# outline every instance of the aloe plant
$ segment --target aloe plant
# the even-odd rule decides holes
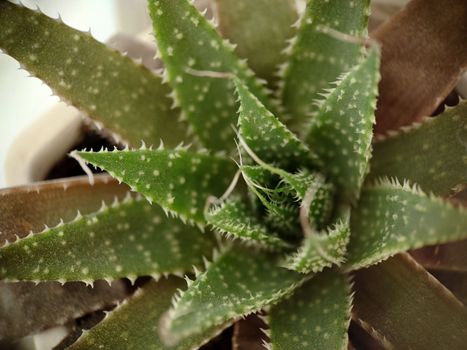
[[[6,282],[67,282],[127,279],[149,276],[136,292],[89,331],[85,331],[70,348],[196,349],[242,318],[252,313],[260,313],[268,330],[252,339],[271,349],[343,349],[349,346],[348,330],[352,318],[385,349],[461,349],[467,342],[467,308],[405,251],[467,239],[467,209],[445,198],[466,185],[465,136],[467,105],[463,102],[439,116],[381,137],[373,138],[382,52],[377,41],[366,40],[369,0],[309,2],[291,31],[297,15],[290,1],[262,1],[263,11],[250,1],[218,0],[224,35],[241,42],[238,52],[188,0],[148,0],[148,6],[164,71],[152,72],[94,40],[88,33],[79,32],[38,12],[0,0],[0,48],[53,88],[54,92],[104,128],[122,147],[111,150],[70,152],[90,176],[84,191],[64,192],[43,204],[46,196],[38,196],[31,210],[37,211],[30,232],[14,220],[21,207],[10,207],[23,194],[4,192],[0,198],[6,223],[0,235],[6,242],[0,249],[0,278]],[[256,57],[253,67],[275,92],[249,68],[244,56],[259,54],[252,43],[259,43],[251,21],[243,18],[250,10],[259,17],[260,33],[268,33],[264,26],[278,18],[282,31],[275,34],[268,52],[276,57]],[[102,169],[129,188],[91,174],[89,165]],[[52,210],[53,226],[39,229],[40,219],[49,224]],[[37,185],[38,194],[50,191],[46,185]],[[236,344],[242,344],[241,332],[236,332]],[[270,65],[279,65],[276,79]],[[83,212],[72,215],[74,205]],[[240,10],[240,16],[225,9]]]

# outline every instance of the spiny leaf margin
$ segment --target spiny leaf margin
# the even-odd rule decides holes
[[[419,247],[463,239],[467,238],[467,209],[454,206],[447,202],[433,196],[427,195],[416,186],[412,186],[407,182],[401,185],[397,180],[384,178],[363,189],[360,200],[351,215],[351,229],[352,235],[349,245],[346,265],[346,269],[356,269],[372,265],[386,259],[395,254]],[[426,227],[426,230],[419,230]]]
[[[74,152],[72,155],[79,160],[90,163],[105,170],[113,177],[128,184],[131,189],[144,195],[147,200],[158,204],[165,210],[185,221],[203,226],[205,224],[204,211],[207,199],[211,196],[219,197],[227,188],[231,179],[235,173],[235,163],[219,155],[211,155],[206,152],[191,152],[181,146],[176,149],[170,150],[162,148],[155,150],[142,148],[138,150],[109,151],[93,152]]]
[[[163,274],[176,274],[181,275],[191,270],[193,265],[202,266],[204,256],[210,256],[214,247],[214,241],[208,234],[202,235],[196,228],[184,225],[178,219],[166,217],[164,213],[159,207],[150,205],[141,198],[132,199],[129,195],[123,202],[115,202],[110,206],[103,205],[99,212],[82,216],[79,212],[75,220],[69,223],[60,223],[55,227],[46,229],[40,233],[30,235],[0,248],[0,278],[10,281],[22,280],[37,281],[82,281],[89,283],[98,279],[113,280],[124,277],[134,280],[139,276],[151,275],[157,278]]]

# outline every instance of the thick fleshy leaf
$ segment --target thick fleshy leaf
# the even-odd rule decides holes
[[[231,199],[212,209],[206,215],[206,220],[215,230],[225,234],[229,237],[239,239],[245,243],[270,249],[277,249],[289,247],[287,243],[268,230],[247,206],[240,197],[235,199]]]
[[[139,290],[130,299],[106,316],[104,320],[89,331],[85,332],[69,349],[73,350],[88,349],[142,349],[165,350],[179,350],[194,349],[205,343],[220,331],[214,326],[201,334],[186,339],[175,347],[166,346],[159,337],[160,320],[163,315],[170,307],[172,298],[179,288],[183,288],[184,284],[183,280],[173,277],[157,281],[150,281]]]
[[[277,79],[274,75],[277,66],[285,60],[285,56],[282,52],[286,46],[286,40],[292,37],[295,31],[292,26],[298,17],[295,0],[216,0],[220,32],[233,43],[237,45],[236,52],[240,57],[248,59],[249,66],[262,78],[272,82]]]
[[[352,236],[348,249],[347,262],[348,268],[356,269],[374,264],[398,253],[424,246],[458,240],[467,238],[467,209],[456,207],[435,197],[429,197],[415,187],[411,187],[407,184],[401,185],[394,181],[383,180],[379,183],[364,189],[358,204],[352,212],[351,219],[351,228]]]
[[[129,190],[127,186],[118,183],[108,175],[95,175],[94,184],[90,184],[87,176],[47,181],[11,188],[0,190],[0,211],[1,215],[0,226],[0,246],[7,241],[12,241],[19,237],[24,237],[32,231],[37,232],[43,229],[44,225],[55,226],[62,220],[66,222],[73,220],[76,216],[78,210],[83,214],[88,214],[97,211],[101,206],[103,201],[107,204],[111,204],[115,198],[123,199]]]
[[[220,196],[227,188],[235,172],[235,163],[225,158],[204,153],[194,153],[183,149],[171,150],[160,149],[156,150],[141,149],[134,151],[112,151],[90,152],[78,152],[74,156],[105,170],[114,177],[126,183],[134,190],[144,195],[150,202],[154,202],[160,205],[165,209],[185,220],[193,221],[199,224],[204,224],[204,207],[209,196]]]
[[[292,119],[289,123],[295,132],[303,135],[303,127],[310,118],[310,114],[317,111],[312,102],[319,99],[322,92],[338,79],[341,74],[348,71],[353,65],[357,64],[362,52],[362,45],[356,44],[335,36],[331,31],[337,31],[343,34],[361,37],[366,35],[369,10],[369,0],[333,1],[308,1],[306,9],[299,22],[297,36],[292,41],[287,53],[290,57],[288,62],[283,66],[280,73],[283,78],[283,85],[280,92],[283,104]]]
[[[467,240],[456,242],[433,246],[434,247],[426,247],[412,251],[411,254],[414,259],[423,266],[431,270],[437,270],[454,271],[467,272]]]
[[[467,102],[461,102],[461,104],[451,109],[446,110],[443,114],[435,118],[427,118],[422,123],[413,125],[387,137],[383,137],[374,144],[373,157],[371,161],[371,169],[368,179],[384,176],[396,177],[401,180],[407,179],[420,185],[423,190],[432,192],[439,195],[447,195],[458,185],[467,185]]]
[[[296,198],[300,201],[300,206],[309,205],[309,214],[308,216],[313,226],[318,229],[323,228],[328,222],[331,216],[333,208],[334,192],[334,186],[326,182],[323,176],[318,173],[314,173],[306,171],[302,171],[292,174],[285,172],[281,172],[281,178],[291,189],[294,193]],[[308,200],[307,195],[312,192],[311,203],[304,203]]]
[[[377,47],[371,47],[367,57],[347,74],[343,76],[336,86],[322,103],[317,114],[311,121],[310,127],[306,140],[312,150],[318,154],[322,165],[322,169],[334,182],[343,201],[354,201],[358,195],[363,179],[366,174],[371,153],[372,132],[374,121],[374,111],[376,104],[377,86],[379,78],[379,51]]]
[[[161,138],[168,145],[174,146],[183,141],[186,134],[183,124],[178,121],[178,111],[171,109],[171,102],[167,95],[170,91],[162,82],[162,78],[155,75],[143,66],[136,64],[129,58],[125,57],[93,39],[90,35],[68,27],[59,21],[50,18],[38,12],[1,0],[0,5],[0,25],[3,29],[0,34],[0,49],[17,60],[30,72],[48,84],[57,94],[111,131],[117,139],[138,146],[142,139],[149,144],[159,144]]]
[[[377,332],[385,337],[387,343],[395,349],[405,349],[422,350],[463,349],[467,341],[467,309],[447,290],[421,267],[406,255],[399,255],[375,266],[360,270],[354,276],[355,287],[354,318],[363,320]]]
[[[129,199],[121,203],[116,203],[110,207],[104,207],[97,213],[78,217],[72,222],[66,224],[62,223],[41,233],[24,238],[0,248],[0,278],[10,280],[35,280],[92,281],[98,279],[114,279],[122,277],[136,278],[137,276],[176,273],[180,274],[190,270],[193,265],[202,266],[203,257],[211,254],[214,247],[213,242],[209,235],[200,233],[196,227],[183,225],[178,219],[166,218],[163,211],[157,206],[152,206],[141,199]]]
[[[61,325],[91,312],[115,305],[119,301],[125,298],[127,294],[124,284],[120,281],[114,281],[110,287],[105,281],[97,281],[93,287],[87,286],[82,283],[76,282],[67,283],[62,286],[57,282],[49,282],[36,285],[32,282],[12,283],[0,282],[0,339],[0,347],[3,341],[13,342],[23,337],[57,325]]]
[[[330,267],[335,264],[340,265],[345,259],[346,249],[350,236],[350,232],[348,224],[339,223],[327,232],[315,233],[307,237],[305,237],[298,251],[292,255],[288,256],[282,265],[289,269],[297,271],[301,273],[320,272],[326,267]]]
[[[251,200],[256,209],[258,215],[263,216],[264,222],[270,226],[275,231],[288,237],[300,236],[298,221],[299,212],[297,206],[294,202],[296,201],[295,195],[289,186],[285,186],[280,181],[280,176],[272,172],[261,166],[244,166],[241,167],[242,174],[250,191],[248,192]],[[272,167],[269,169],[277,169]]]
[[[167,316],[164,334],[168,342],[174,342],[192,334],[202,332],[215,324],[220,325],[227,325],[240,317],[257,311],[268,305],[272,304],[289,294],[308,278],[302,275],[277,266],[277,256],[262,252],[256,252],[241,248],[232,248],[226,252],[213,263],[206,272],[200,275],[179,298],[173,309]]]
[[[381,70],[382,78],[379,88],[380,94],[376,116],[377,123],[375,129],[376,133],[383,133],[389,130],[396,130],[403,125],[409,125],[425,116],[430,115],[454,88],[462,73],[467,67],[467,3],[463,0],[411,0],[406,7],[373,33],[373,38],[382,43],[382,63]]]
[[[267,163],[271,163],[280,168],[290,170],[297,170],[298,167],[305,167],[312,168],[316,162],[316,158],[304,143],[300,140],[270,112],[263,105],[248,89],[248,87],[239,80],[235,78],[236,89],[240,102],[239,117],[238,121],[239,129],[239,133],[254,153],[262,160]]]
[[[74,219],[79,209],[84,215],[96,211],[101,207],[103,201],[110,205],[115,198],[123,199],[128,190],[127,186],[119,184],[108,175],[96,175],[94,185],[90,185],[87,176],[48,181],[0,190],[0,244],[15,240],[16,236],[24,237],[32,231],[37,232],[43,229],[44,225],[55,226],[62,220],[66,222]],[[0,339],[16,340],[27,335],[56,325],[60,325],[91,312],[113,304],[125,296],[125,291],[121,283],[115,281],[110,287],[105,283],[98,282],[93,289],[81,283],[73,283],[62,285],[55,282],[46,282],[35,285],[29,282],[15,283],[0,282],[0,294],[6,298],[0,298]]]
[[[334,270],[328,270],[319,274],[299,288],[287,299],[272,307],[269,314],[270,340],[269,348],[273,350],[285,350],[292,349],[311,350],[346,349],[348,342],[347,332],[350,321],[351,297],[349,284],[346,276]]]
[[[206,147],[215,150],[232,150],[234,146],[234,133],[230,125],[236,124],[236,107],[233,82],[229,79],[209,76],[211,72],[231,73],[237,76],[245,82],[254,94],[264,102],[268,99],[265,89],[256,79],[245,63],[235,56],[233,46],[220,37],[213,26],[202,16],[189,0],[149,0],[149,9],[153,22],[155,36],[165,66],[167,77],[173,88],[175,101],[182,107],[185,116],[193,127],[195,133]]]

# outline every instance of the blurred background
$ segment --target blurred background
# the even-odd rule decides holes
[[[0,52],[0,188],[6,186],[5,162],[11,151],[11,145],[18,136],[22,132],[42,115],[54,107],[59,101],[57,97],[51,95],[51,90],[38,79],[29,77],[27,72],[19,69],[19,62],[5,55]],[[91,28],[93,36],[100,41],[105,42],[116,33],[123,33],[131,35],[136,35],[147,29],[148,35],[150,31],[150,23],[146,10],[146,0],[101,0],[97,1],[89,0],[23,0],[22,3],[31,8],[39,6],[41,10],[49,16],[56,18],[59,13],[65,23],[80,30],[87,30]],[[28,145],[23,146],[35,148],[35,141],[40,142],[41,135],[37,135],[32,139],[28,139]],[[15,159],[9,158],[9,165],[19,167],[21,164],[10,164],[14,162],[28,161],[14,155]],[[68,111],[65,116],[73,115],[73,111]],[[18,184],[9,180],[8,185]],[[35,130],[41,134],[42,130]]]

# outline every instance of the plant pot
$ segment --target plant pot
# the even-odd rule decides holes
[[[8,187],[28,184],[46,179],[59,178],[84,174],[79,165],[66,154],[73,149],[91,148],[97,150],[103,147],[111,147],[111,143],[101,136],[91,122],[82,118],[79,111],[62,103],[58,104],[42,115],[18,135],[12,143],[7,153],[5,165],[5,182]],[[14,344],[0,343],[0,348],[28,349],[43,350],[53,348],[65,338],[80,336],[82,326],[86,326],[86,321],[90,326],[100,321],[103,314],[94,312],[83,318],[77,323],[72,321],[62,326],[57,326],[46,330],[40,333],[28,336]],[[158,62],[153,60],[154,54],[154,44],[140,38],[150,38],[145,34],[135,38],[125,35],[119,34],[110,39],[109,44],[120,51],[128,52],[129,57],[141,59],[143,63],[152,69],[159,68]],[[21,315],[26,308],[29,298],[41,293],[62,295],[68,293],[72,299],[72,292],[57,284],[44,283],[34,289],[29,287],[18,290],[12,285],[12,292],[19,293],[23,296],[25,305],[11,305],[12,308],[18,307],[17,313]],[[126,283],[119,281],[112,283],[112,289],[127,289]],[[5,285],[3,291],[9,290],[9,286]],[[144,33],[150,33],[148,28]]]

